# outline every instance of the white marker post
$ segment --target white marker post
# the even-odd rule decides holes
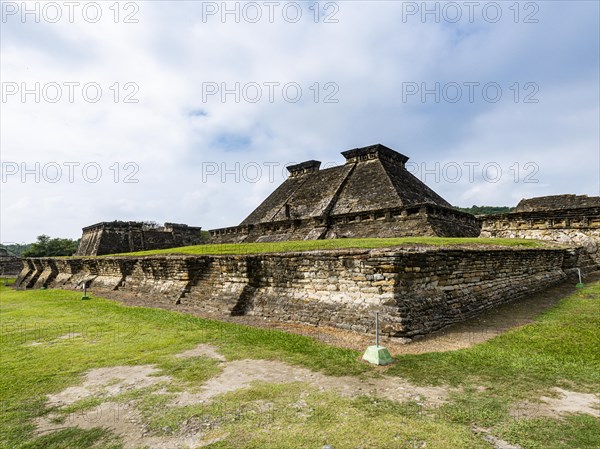
[[[386,365],[391,364],[393,360],[389,352],[386,347],[379,346],[379,328],[378,324],[379,320],[379,312],[376,312],[375,317],[375,328],[376,346],[369,346],[363,355],[363,359],[372,364],[381,365]]]
[[[580,268],[576,268],[577,272],[578,272],[579,282],[576,286],[576,288],[583,288],[585,286],[582,281],[582,277]]]
[[[84,289],[84,293],[81,299],[82,300],[87,300],[91,299],[87,296],[87,283],[88,282],[84,281],[83,288]]]
[[[379,312],[376,312],[375,330],[376,336],[376,347],[379,347],[379,335],[378,326],[379,316]]]

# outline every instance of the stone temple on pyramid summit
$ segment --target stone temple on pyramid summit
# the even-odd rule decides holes
[[[406,169],[408,157],[380,144],[343,151],[346,162],[342,165],[321,170],[321,162],[313,160],[287,167],[290,176],[238,226],[211,230],[211,243],[271,242],[289,240],[307,240],[345,238],[431,236],[448,237],[477,237],[480,233],[480,223],[473,215],[456,210],[445,200]]]

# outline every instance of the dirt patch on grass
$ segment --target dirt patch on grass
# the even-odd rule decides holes
[[[195,416],[182,422],[176,432],[166,427],[160,432],[150,429],[144,420],[136,399],[124,402],[113,399],[117,395],[133,390],[173,383],[171,376],[162,375],[159,369],[152,365],[135,366],[119,366],[90,370],[85,376],[82,384],[48,396],[47,407],[56,407],[58,411],[37,419],[35,423],[39,434],[53,432],[69,427],[88,429],[99,427],[108,429],[122,438],[125,449],[148,447],[155,449],[172,449],[184,447],[204,447],[228,436],[224,433],[219,433],[219,422],[209,416]],[[249,387],[255,382],[282,384],[296,382],[304,383],[320,391],[332,391],[344,397],[353,398],[364,395],[401,402],[412,401],[427,409],[434,409],[444,403],[452,390],[444,387],[418,387],[400,378],[384,376],[365,380],[350,376],[334,377],[277,361],[244,359],[227,362],[214,346],[201,344],[194,348],[175,355],[176,358],[209,357],[219,361],[222,368],[221,373],[205,382],[197,394],[188,391],[169,393],[166,388],[149,393],[155,395],[167,395],[165,409],[201,404],[210,404],[223,394]],[[600,401],[597,396],[555,388],[556,397],[542,397],[540,404],[522,403],[515,408],[513,415],[528,418],[534,418],[542,416],[555,418],[567,413],[585,413],[600,418]],[[102,404],[66,415],[59,410],[89,398],[103,400]],[[491,435],[487,429],[474,429],[474,433],[482,433],[485,439],[498,449],[514,449],[519,448]],[[302,400],[289,406],[301,415],[303,411]],[[266,409],[270,404],[263,401]]]
[[[123,393],[153,386],[163,383],[171,383],[173,379],[169,376],[161,376],[158,368],[151,365],[140,365],[136,366],[119,366],[95,369],[88,371],[81,385],[70,387],[56,394],[47,395],[46,407],[57,407],[58,412],[39,418],[35,422],[38,434],[45,434],[71,427],[76,427],[81,429],[104,428],[123,438],[123,449],[146,447],[161,449],[178,449],[184,447],[200,447],[213,443],[215,439],[208,441],[202,441],[203,433],[181,432],[169,435],[168,429],[164,430],[167,435],[157,435],[149,430],[142,418],[142,414],[137,405],[137,400],[122,402],[115,402],[110,399]],[[65,416],[59,411],[82,400],[91,399],[107,400],[97,406],[72,412]]]
[[[529,419],[543,417],[559,418],[565,415],[578,413],[587,414],[600,419],[600,397],[596,395],[592,394],[576,392],[556,387],[552,389],[553,396],[541,396],[540,401],[535,403],[527,401],[521,402],[511,409],[511,416]]]
[[[210,400],[216,396],[250,386],[252,382],[258,381],[272,383],[304,382],[321,391],[334,391],[342,396],[349,397],[357,397],[361,395],[370,395],[401,402],[411,400],[416,401],[425,406],[435,406],[444,402],[448,394],[447,389],[440,387],[417,387],[399,378],[387,377],[362,381],[354,377],[331,377],[302,368],[275,361],[245,359],[226,363],[223,371],[220,375],[209,380],[203,387],[201,392],[195,394],[184,392],[177,395],[172,401],[172,405],[179,406],[184,406],[202,403]]]
[[[209,344],[200,344],[194,348],[176,355],[177,358],[200,356],[210,357],[221,362],[223,367],[221,374],[208,380],[203,386],[201,392],[194,394],[186,392],[177,394],[171,404],[179,406],[190,405],[197,403],[203,403],[210,400],[216,396],[250,386],[252,382],[259,381],[271,383],[280,383],[301,382],[306,383],[322,391],[334,391],[345,397],[355,397],[363,395],[370,395],[395,401],[415,400],[425,406],[436,406],[444,402],[448,394],[448,389],[441,387],[426,387],[416,386],[398,377],[390,377],[384,376],[379,378],[362,380],[358,378],[349,376],[337,377],[329,376],[300,367],[277,361],[248,359],[225,362],[225,358],[221,355],[215,347]]]
[[[134,402],[124,403],[118,403],[109,401],[84,412],[70,414],[65,422],[61,424],[56,424],[47,419],[37,421],[39,434],[54,432],[69,427],[76,427],[82,429],[91,429],[100,427],[109,430],[123,439],[123,449],[135,449],[145,447],[156,449],[174,449],[202,447],[217,442],[213,439],[204,441],[202,433],[183,432],[170,435],[154,435],[147,428],[143,422],[141,413]]]
[[[201,447],[215,442],[214,429],[218,427],[218,423],[200,421],[194,418],[182,423],[178,432],[172,432],[167,428],[159,435],[149,430],[138,407],[138,401],[116,402],[113,397],[126,392],[173,382],[170,376],[160,375],[160,370],[152,365],[120,366],[95,369],[87,372],[81,385],[69,387],[59,393],[48,395],[46,407],[56,407],[58,411],[37,419],[35,423],[39,434],[58,431],[67,427],[77,427],[83,429],[103,427],[123,438],[125,449],[130,449],[147,446],[156,449],[167,449],[185,447]],[[214,346],[200,343],[196,348],[177,354],[177,358],[207,356],[220,361],[223,368],[221,373],[205,382],[199,393],[182,392],[170,393],[165,389],[150,393],[156,395],[168,395],[173,398],[166,407],[180,407],[197,404],[212,403],[219,395],[249,387],[256,381],[281,384],[296,382],[305,383],[321,391],[333,391],[345,397],[355,397],[366,395],[397,401],[413,400],[426,407],[437,406],[446,400],[448,390],[441,387],[417,387],[399,378],[386,377],[364,380],[353,377],[332,377],[303,368],[276,361],[246,359],[227,362]],[[60,410],[89,398],[103,400],[101,404],[65,415]],[[206,439],[210,430],[210,440]]]
[[[124,392],[147,387],[155,385],[161,382],[170,382],[171,378],[167,376],[158,376],[159,369],[150,365],[142,365],[138,366],[119,366],[95,369],[88,372],[85,376],[83,384],[79,386],[70,387],[57,394],[48,395],[47,405],[62,407],[73,404],[78,401],[91,397],[102,398],[115,396]]]
[[[48,337],[43,339],[45,341],[34,341],[27,344],[27,346],[40,346],[45,344],[47,345],[51,345],[61,342],[59,341],[69,340],[77,338],[82,337],[82,333],[70,333],[68,334],[62,335],[55,338]]]
[[[221,362],[226,361],[225,357],[218,352],[215,347],[209,344],[200,344],[194,348],[175,355],[175,357],[180,358],[189,358],[202,356],[217,360]]]

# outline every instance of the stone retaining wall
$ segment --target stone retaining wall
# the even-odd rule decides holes
[[[582,209],[587,208],[600,207],[600,197],[589,196],[585,195],[563,194],[565,195],[556,195],[524,199],[521,200],[515,209],[515,212],[524,212],[559,211],[565,209]]]
[[[163,249],[202,244],[201,227],[192,227],[184,224],[168,223],[160,227],[141,222],[133,222],[115,221],[113,222],[102,222],[83,228],[83,233],[75,256],[93,256],[132,252],[156,249]]]
[[[358,212],[303,219],[294,219],[211,230],[211,243],[217,244],[226,243],[259,242],[345,238],[366,238],[374,236],[382,238],[426,236],[465,237],[477,237],[480,233],[480,221],[472,215],[453,209],[430,204],[419,204],[408,207],[385,208],[366,212]]]
[[[600,207],[580,208],[517,212],[504,214],[485,216],[482,221],[481,237],[508,238],[520,238],[550,241],[572,246],[585,248],[585,253],[578,254],[579,262],[575,266],[580,267],[585,273],[597,270],[600,263]]]
[[[382,333],[400,337],[410,337],[435,331],[449,324],[464,320],[496,305],[514,300],[564,280],[566,271],[578,256],[560,248],[526,249],[491,247],[451,247],[449,248],[421,247],[368,250],[344,250],[273,254],[217,256],[171,256],[27,259],[17,281],[17,288],[49,287],[73,289],[82,287],[85,282],[92,289],[112,289],[133,293],[147,299],[149,307],[164,302],[186,305],[204,311],[227,315],[255,315],[285,321],[328,325],[361,332],[374,332],[373,312],[380,311]]]
[[[20,271],[23,264],[22,258],[16,257],[0,257],[0,276],[6,276],[13,277],[17,275]]]

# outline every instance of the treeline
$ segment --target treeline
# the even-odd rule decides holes
[[[37,237],[37,241],[31,245],[32,246],[23,253],[23,257],[41,257],[64,256],[68,256],[72,255],[76,252],[78,245],[78,240],[58,238],[51,238],[46,235],[41,235]]]
[[[12,244],[2,244],[1,243],[0,248],[5,249],[11,254],[19,256],[22,256],[24,252],[30,248],[32,244],[31,243],[27,244],[20,244],[14,243]]]
[[[474,215],[489,215],[507,213],[512,212],[513,208],[505,206],[478,206],[474,205],[468,208],[463,208],[457,207],[455,208],[461,211],[470,213]]]
[[[60,238],[52,238],[46,235],[41,235],[37,237],[36,242],[29,244],[3,244],[1,246],[13,254],[24,257],[42,257],[65,256],[73,255],[76,251],[78,246],[79,240],[66,239]]]
[[[201,230],[200,233],[200,235],[201,243],[205,244],[210,242],[210,238],[211,238],[210,232],[205,230]]]

